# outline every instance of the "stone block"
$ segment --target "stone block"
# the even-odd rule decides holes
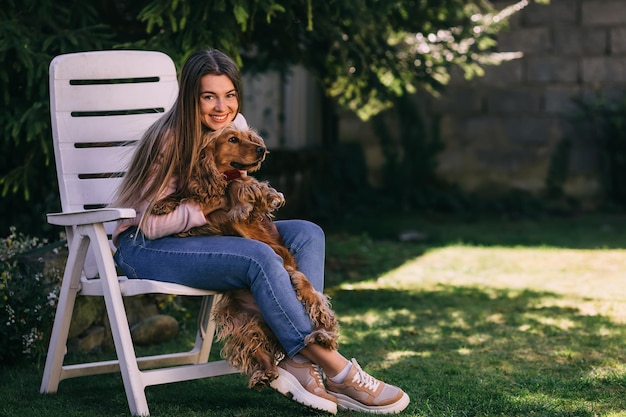
[[[535,144],[548,143],[563,136],[559,126],[558,117],[547,117],[543,115],[520,114],[510,115],[500,115],[490,114],[473,117],[462,116],[454,117],[446,117],[441,119],[442,123],[440,132],[442,140],[446,143],[456,143],[462,146],[479,146],[483,144],[489,147],[510,146],[518,143],[525,144]]]
[[[450,113],[477,113],[481,111],[483,106],[483,98],[481,93],[475,89],[463,88],[454,88],[446,91],[445,93],[438,97],[433,98],[430,103],[431,105],[429,109],[433,114]]]
[[[623,0],[606,0],[602,1],[584,0],[581,5],[581,18],[583,26],[603,26],[619,24],[623,24],[626,20],[626,6]]]
[[[523,17],[524,25],[529,26],[545,25],[548,26],[555,24],[575,24],[577,21],[577,13],[579,5],[579,1],[575,0],[551,0],[549,5],[539,4],[533,2],[520,12]]]
[[[609,36],[607,28],[582,28],[566,25],[568,26],[560,26],[553,28],[554,38],[554,51],[556,55],[571,55],[575,56],[590,55],[603,55],[607,53],[609,49]]]
[[[580,97],[581,93],[581,89],[577,86],[551,86],[546,88],[544,95],[544,108],[546,113],[568,115],[576,111],[577,107],[574,101],[575,98]]]
[[[524,77],[523,63],[521,59],[504,62],[499,65],[487,66],[484,68],[485,72],[484,76],[471,81],[473,84],[485,86],[506,86],[520,84]]]
[[[503,113],[538,113],[541,109],[542,95],[540,91],[530,89],[526,88],[522,89],[518,88],[509,88],[505,89],[492,89],[487,94],[487,110],[490,114]]]
[[[626,54],[626,26],[621,26],[619,27],[611,28],[610,33],[609,49],[609,53],[614,55],[621,54]]]
[[[532,52],[535,53],[547,52],[553,49],[553,44],[548,27],[535,27],[531,28],[520,28],[514,31],[506,31],[499,33],[497,39],[499,52],[516,52],[520,51],[526,53]]]
[[[533,82],[544,82],[573,83],[578,81],[579,77],[579,60],[576,58],[571,58],[555,56],[534,56],[527,59],[528,73],[528,81]]]
[[[462,125],[461,129],[459,129],[460,137],[465,143],[469,143],[474,146],[479,143],[484,142],[488,142],[492,144],[497,143],[502,143],[507,136],[507,127],[506,119],[498,116],[490,115],[482,115],[484,116],[472,117],[465,117],[459,120]]]
[[[539,144],[547,144],[559,139],[563,136],[557,117],[547,117],[543,115],[528,115],[524,114],[517,117],[513,117],[503,118],[501,122],[505,127],[504,134],[506,139],[512,143]]]
[[[610,57],[593,57],[583,58],[582,63],[582,81],[585,83],[600,84],[615,84],[626,83],[626,56],[622,57]]]

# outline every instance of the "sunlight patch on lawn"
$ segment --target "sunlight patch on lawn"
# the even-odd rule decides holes
[[[559,308],[576,308],[579,316],[590,316],[588,317],[602,316],[611,317],[612,321],[618,324],[626,324],[626,300],[612,299],[608,299],[600,297],[593,299],[586,297],[582,297],[572,302],[571,298],[567,299],[551,297],[544,297],[542,301],[537,305],[537,309],[554,307]],[[604,333],[598,333],[599,336],[607,336],[615,333],[604,328]]]
[[[596,382],[600,385],[606,385],[605,382],[608,381],[620,381],[619,385],[621,385],[621,381],[626,377],[626,365],[622,364],[618,364],[612,363],[613,364],[602,366],[598,366],[594,367],[588,372],[587,377],[590,381]]]
[[[559,318],[547,317],[542,314],[538,313],[528,313],[523,316],[539,324],[546,325],[544,326],[555,328],[562,330],[568,330],[572,329],[576,327],[576,323],[572,320],[568,318]]]
[[[460,245],[434,249],[410,261],[380,278],[386,281],[401,276],[405,279],[454,282],[468,283],[467,278],[476,283],[503,284],[510,286],[522,286],[539,283],[543,277],[553,275],[571,278],[569,282],[573,288],[577,284],[589,284],[588,281],[602,278],[601,284],[620,283],[609,279],[618,277],[622,279],[626,276],[626,252],[622,250],[587,250],[544,248],[522,248],[475,247]],[[487,279],[499,277],[495,282]],[[541,286],[549,288],[549,284]],[[626,294],[625,290],[620,294]]]
[[[622,285],[626,279],[626,251],[617,249],[607,250],[596,250],[541,248],[478,247],[459,245],[455,245],[432,250],[381,276],[374,285],[392,286],[396,288],[418,287],[427,288],[438,283],[467,286],[472,285],[489,288],[529,289],[557,294],[577,295],[582,298],[597,298],[612,300],[626,301],[626,285]]]
[[[523,406],[522,409],[525,408],[538,412],[538,415],[554,415],[557,413],[576,413],[587,414],[597,408],[597,404],[593,402],[582,399],[562,398],[552,396],[542,392],[527,392],[522,395],[515,395],[510,397],[512,402]]]
[[[396,364],[401,361],[411,358],[419,357],[423,357],[423,355],[417,352],[413,351],[408,351],[404,350],[402,351],[392,351],[388,353],[385,357],[384,361],[382,363],[384,367],[389,367]]]
[[[457,351],[460,355],[465,356],[472,354],[473,352],[472,350],[465,347],[457,349]]]
[[[466,339],[469,344],[473,346],[482,346],[484,345],[493,339],[493,335],[485,333],[478,333],[468,336]]]

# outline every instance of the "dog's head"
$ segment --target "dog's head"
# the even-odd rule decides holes
[[[227,127],[216,131],[208,133],[206,144],[202,152],[204,158],[212,157],[218,172],[223,173],[232,170],[238,170],[251,172],[258,171],[268,152],[263,140],[254,129],[250,129],[240,130],[233,127]]]
[[[227,186],[229,179],[239,177],[239,171],[246,171],[253,172],[259,169],[268,152],[262,138],[252,129],[240,130],[232,126],[215,131],[208,132],[203,136],[199,154],[199,160],[192,168],[194,180],[187,184],[187,193],[195,196],[202,201],[207,201],[212,196],[223,195]],[[234,173],[236,177],[230,177]]]

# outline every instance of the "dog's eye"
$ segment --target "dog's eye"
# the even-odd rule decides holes
[[[238,143],[239,141],[239,139],[237,137],[233,136],[228,139],[229,142],[234,143]]]

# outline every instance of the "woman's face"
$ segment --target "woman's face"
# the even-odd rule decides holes
[[[201,121],[203,125],[212,130],[217,130],[227,125],[234,120],[238,113],[239,103],[238,94],[232,82],[228,76],[224,75],[207,74],[201,78],[200,93],[200,105]]]

